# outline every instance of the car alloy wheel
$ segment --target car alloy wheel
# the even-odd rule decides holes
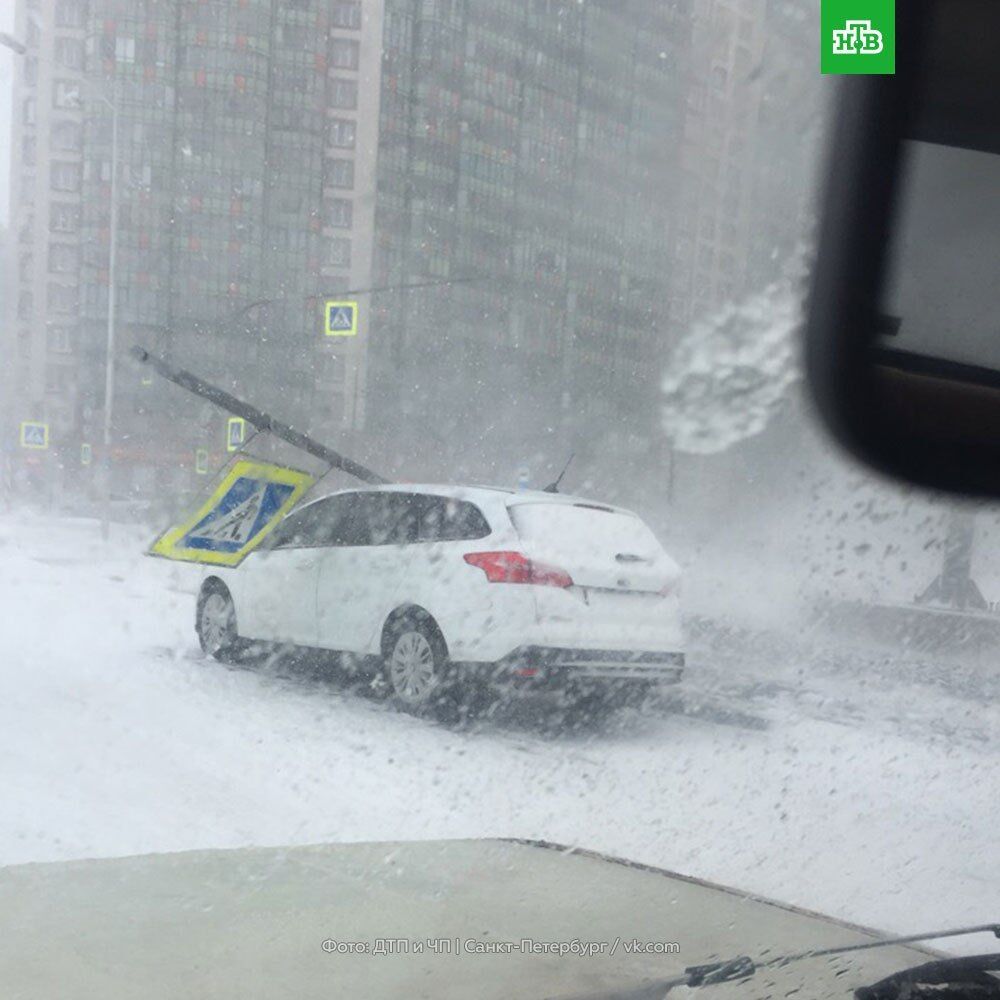
[[[420,631],[410,630],[401,633],[395,640],[389,661],[389,676],[396,695],[408,705],[415,706],[426,702],[437,685],[438,681],[434,652],[430,642]]]
[[[217,656],[231,646],[235,637],[235,615],[232,602],[225,594],[215,591],[207,596],[202,605],[199,633],[203,651],[212,656]]]

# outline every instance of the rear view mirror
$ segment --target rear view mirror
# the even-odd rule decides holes
[[[806,368],[820,414],[835,434],[853,453],[884,471],[924,485],[963,492],[1000,496],[1000,64],[996,47],[1000,32],[1000,4],[993,0],[905,0],[897,5],[896,75],[845,78],[830,142],[823,212],[806,335]]]

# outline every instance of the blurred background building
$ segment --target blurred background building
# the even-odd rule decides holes
[[[775,210],[803,213],[804,198],[768,160],[770,101],[784,114],[795,98],[769,70],[768,46],[791,27],[775,0],[164,0],[17,0],[14,33],[26,43],[14,92],[9,246],[13,273],[0,346],[7,359],[0,403],[8,471],[44,475],[48,490],[86,493],[100,464],[108,314],[113,120],[118,115],[115,399],[112,455],[119,496],[177,495],[197,483],[195,451],[207,448],[214,468],[225,458],[225,415],[146,375],[125,357],[131,343],[148,345],[333,443],[402,474],[509,479],[525,464],[539,481],[568,455],[655,458],[658,382],[672,344],[694,319],[764,279],[781,251],[761,250],[759,232]],[[359,302],[357,337],[324,337],[321,301],[343,295]],[[50,449],[29,454],[17,446],[18,425],[25,419],[49,423]],[[92,445],[92,465],[79,461],[84,443]]]

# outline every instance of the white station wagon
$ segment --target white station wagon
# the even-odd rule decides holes
[[[566,495],[479,487],[392,485],[339,492],[316,499],[291,512],[237,569],[215,571],[203,583],[197,605],[197,629],[203,650],[219,659],[231,658],[248,640],[342,651],[381,671],[401,706],[417,711],[474,682],[508,690],[553,691],[585,698],[614,692],[645,695],[655,685],[678,682],[684,663],[679,607],[679,569],[643,521],[630,511]]]

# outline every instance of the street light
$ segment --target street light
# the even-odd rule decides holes
[[[105,390],[103,428],[103,462],[104,494],[102,502],[101,527],[101,539],[108,540],[110,532],[112,474],[111,450],[112,420],[115,384],[114,353],[116,330],[116,281],[118,226],[118,148],[119,112],[117,104],[104,95],[91,92],[94,97],[108,107],[111,113],[112,123],[109,257],[108,268],[108,299],[106,343]],[[83,102],[78,99],[82,108]]]
[[[119,114],[117,105],[102,95],[96,95],[110,110],[112,118],[110,220],[107,329],[106,334],[106,361],[103,440],[104,466],[104,493],[101,526],[101,535],[105,541],[109,538],[110,527],[112,477],[111,447],[112,417],[114,397],[114,363],[116,295],[118,188],[118,136]]]

